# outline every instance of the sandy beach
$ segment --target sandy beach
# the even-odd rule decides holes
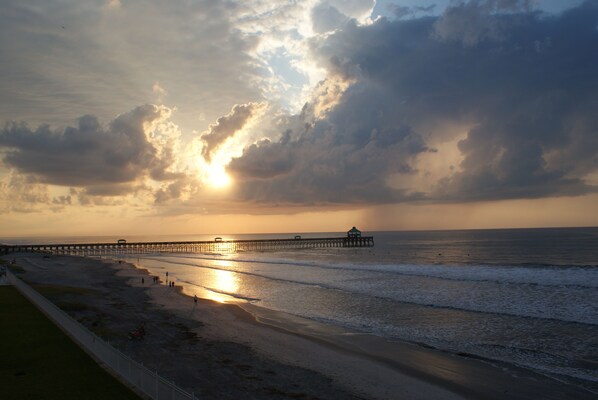
[[[374,336],[347,331],[268,310],[249,304],[225,304],[199,298],[197,303],[179,287],[170,287],[163,281],[155,281],[146,271],[124,262],[73,257],[57,257],[45,258],[39,255],[24,254],[13,256],[25,271],[20,277],[32,285],[39,285],[49,298],[89,328],[135,359],[199,397],[209,399],[424,399],[542,399],[592,398],[590,393],[517,367],[439,351],[408,343],[391,341]],[[128,340],[128,332],[142,322],[146,324],[146,337],[141,341]]]

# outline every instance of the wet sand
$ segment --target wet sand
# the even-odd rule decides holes
[[[48,297],[92,330],[132,357],[201,398],[216,399],[445,399],[589,399],[594,397],[588,392],[518,367],[443,352],[404,342],[390,341],[371,335],[350,332],[248,304],[224,304],[202,299],[194,302],[193,298],[185,295],[181,287],[169,287],[163,282],[155,282],[146,271],[127,263],[74,257],[44,257],[32,255],[20,255],[16,262],[27,271],[21,276],[30,284],[45,285],[45,292]],[[145,323],[147,335],[140,341],[128,340],[128,333],[141,322]]]

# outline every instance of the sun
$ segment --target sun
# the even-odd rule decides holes
[[[218,165],[211,165],[208,169],[207,179],[208,183],[211,187],[219,189],[229,187],[232,181],[229,175],[225,172],[224,166]]]
[[[233,155],[221,151],[209,158],[203,157],[195,157],[194,166],[199,180],[205,187],[217,190],[222,190],[228,188],[234,182],[231,176],[227,172],[227,167]]]

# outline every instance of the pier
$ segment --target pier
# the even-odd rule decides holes
[[[0,245],[0,254],[7,254],[20,252],[39,253],[63,255],[87,255],[91,256],[168,253],[232,253],[246,251],[272,251],[288,249],[344,248],[369,247],[374,247],[374,240],[372,236],[351,236],[345,237],[315,238],[266,239],[254,240],[222,240],[218,238],[213,241],[146,242],[128,242],[121,240],[111,243],[86,243],[52,244],[4,245]]]

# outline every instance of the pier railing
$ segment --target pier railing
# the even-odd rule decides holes
[[[21,252],[38,252],[52,254],[85,255],[143,254],[150,253],[232,253],[242,251],[261,251],[293,249],[370,247],[374,246],[374,240],[372,236],[354,237],[308,238],[282,239],[234,240],[194,241],[163,242],[89,243],[54,244],[8,245],[0,246],[0,254],[5,254]]]

